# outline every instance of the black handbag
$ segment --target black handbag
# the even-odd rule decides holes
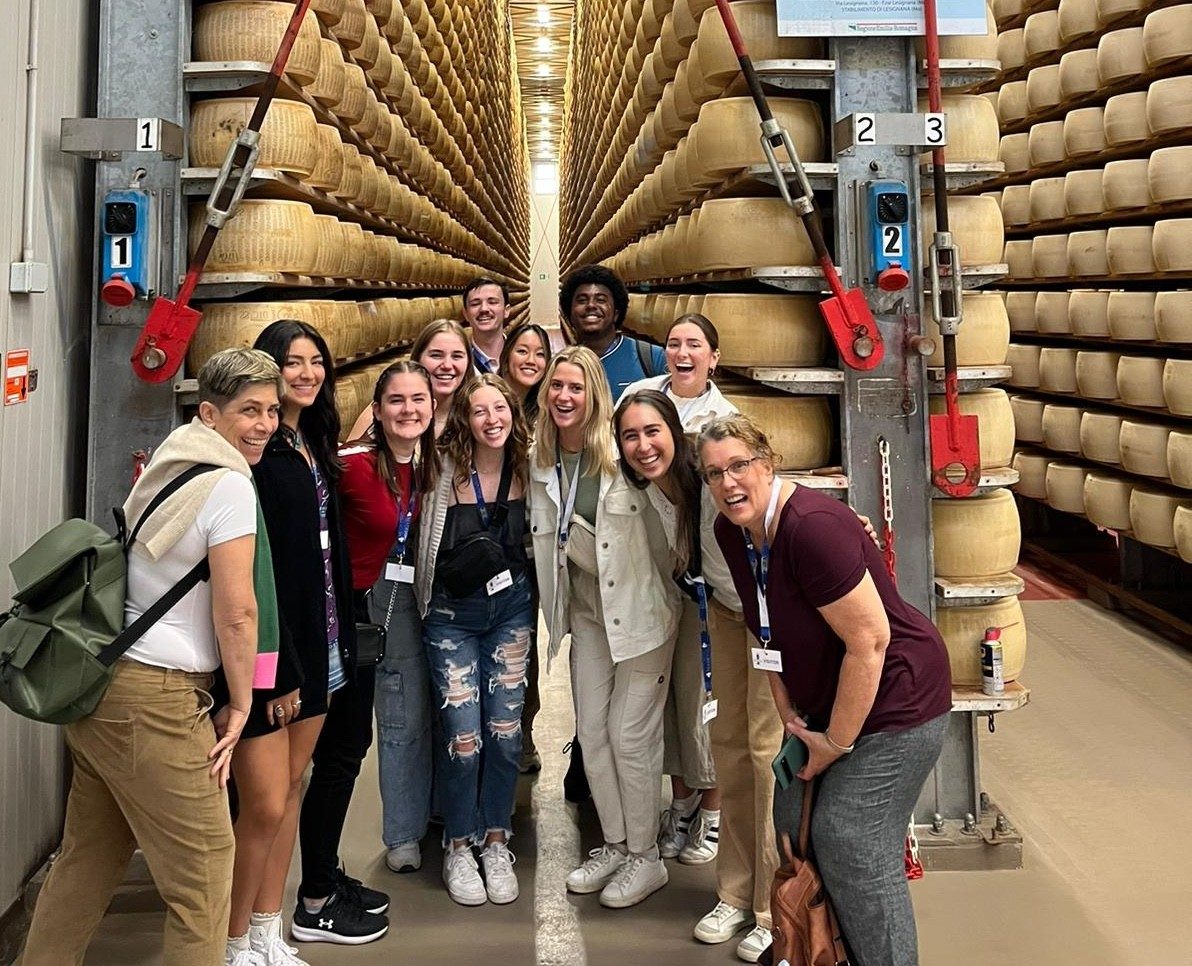
[[[395,603],[398,585],[394,583],[383,624],[372,622],[356,622],[356,667],[365,669],[377,666],[385,655],[387,634]],[[371,597],[371,589],[367,595]]]
[[[512,481],[512,464],[507,458],[503,465],[496,504],[489,513],[486,528],[467,535],[451,548],[449,556],[441,557],[436,561],[435,579],[450,596],[460,598],[470,596],[510,566],[505,548],[494,534],[504,524],[508,514],[508,496]]]

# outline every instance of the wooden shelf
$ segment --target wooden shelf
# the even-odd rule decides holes
[[[1012,372],[1012,367],[1008,365],[999,365],[995,366],[960,366],[957,370],[960,392],[968,392],[997,385],[1009,378]],[[928,367],[926,371],[929,384],[929,391],[933,394],[940,394],[944,393],[943,380],[943,367]]]
[[[1018,681],[1005,683],[1004,694],[995,696],[986,695],[982,690],[975,688],[953,688],[952,712],[991,713],[1018,710],[1030,702],[1030,691]]]
[[[836,67],[836,62],[832,59],[775,59],[754,62],[754,67],[761,81],[766,85],[788,91],[828,90],[833,86]]]
[[[1133,472],[1124,468],[1119,464],[1106,463],[1090,459],[1079,453],[1068,453],[1047,448],[1044,444],[1021,440],[1016,440],[1016,450],[1035,455],[1044,455],[1055,458],[1057,462],[1076,464],[1087,470],[1115,475],[1138,485],[1161,491],[1173,496],[1185,499],[1192,499],[1192,490],[1179,487],[1166,478],[1153,477]]]
[[[1015,493],[1017,497],[1047,507],[1048,510],[1084,520],[1091,526],[1116,538],[1126,538],[1155,552],[1180,560],[1177,550],[1173,547],[1163,547],[1145,543],[1137,539],[1132,530],[1128,529],[1116,530],[1098,525],[1085,514],[1054,507],[1043,499],[1019,493]],[[1162,484],[1152,479],[1121,471],[1122,475],[1141,480],[1149,481],[1148,485],[1156,486],[1161,489],[1173,490],[1169,484]],[[1192,499],[1192,492],[1185,490],[1175,490],[1174,492],[1181,494],[1186,498]],[[1087,460],[1077,458],[1073,460],[1065,459],[1065,461],[1089,464]]]
[[[1156,283],[1179,286],[1192,283],[1192,270],[1168,273],[1145,273],[1123,275],[1042,277],[1044,278],[1004,277],[997,281],[1000,287],[1026,288],[1104,288],[1115,287],[1130,290],[1144,285],[1154,289]]]
[[[383,291],[401,292],[436,291],[458,291],[459,285],[429,285],[403,282],[329,278],[277,272],[246,272],[224,273],[208,272],[202,274],[195,292],[195,299],[232,299],[262,289],[296,289]]]
[[[799,395],[839,395],[843,389],[844,374],[841,370],[821,367],[757,367],[725,366],[732,372],[766,386]]]
[[[1031,238],[1041,233],[1059,232],[1070,229],[1085,230],[1147,222],[1160,218],[1187,216],[1192,213],[1192,198],[1181,201],[1132,209],[1125,209],[1093,215],[1078,216],[1049,221],[1035,222],[1025,226],[1007,226],[1004,230],[1007,238]]]
[[[1173,413],[1165,408],[1142,407],[1116,400],[1095,399],[1072,393],[1063,393],[1032,387],[1021,387],[1008,384],[1005,387],[1008,392],[1015,394],[1031,394],[1041,396],[1051,400],[1073,404],[1082,404],[1092,407],[1119,411],[1125,414],[1143,414],[1155,417],[1156,419],[1187,423],[1192,422],[1192,417]]]
[[[1120,350],[1125,354],[1132,354],[1166,358],[1173,355],[1181,357],[1192,353],[1192,343],[1171,343],[1152,340],[1125,340],[1102,336],[1085,336],[1068,333],[1050,333],[1019,331],[1011,331],[1011,340],[1044,343],[1055,343],[1060,346],[1098,350],[1104,349]]]

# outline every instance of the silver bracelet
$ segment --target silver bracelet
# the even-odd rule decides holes
[[[824,736],[830,747],[838,754],[842,756],[847,755],[853,752],[855,748],[855,742],[847,746],[843,746],[834,741],[830,735],[827,729],[825,729]]]

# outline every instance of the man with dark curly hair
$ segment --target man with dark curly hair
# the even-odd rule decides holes
[[[610,385],[613,398],[617,399],[629,384],[640,379],[664,374],[666,370],[665,354],[661,348],[623,334],[621,330],[629,305],[628,292],[622,280],[612,271],[600,265],[585,265],[576,269],[565,278],[560,289],[560,311],[574,342],[592,349],[599,357]]]

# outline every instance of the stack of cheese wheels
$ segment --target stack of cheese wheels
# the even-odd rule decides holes
[[[935,572],[936,576],[965,580],[1010,573],[1017,564],[1021,543],[1021,531],[1016,503],[1009,490],[998,489],[987,495],[956,499],[936,499],[931,502]],[[981,537],[978,541],[972,537],[979,533]]]
[[[1082,410],[1074,406],[1047,403],[1044,407],[1042,422],[1044,442],[1047,448],[1055,452],[1076,454],[1080,452],[1080,425]]]
[[[1009,399],[1013,421],[1014,437],[1021,442],[1044,444],[1042,424],[1043,411],[1046,404],[1043,400],[1030,396],[1015,394]]]
[[[939,608],[935,620],[948,650],[953,686],[963,688],[976,688],[981,686],[981,644],[986,628],[1001,627],[1001,636],[1004,679],[1011,683],[1022,674],[1026,655],[1026,630],[1023,614],[1018,598],[1011,596],[988,605]]]
[[[1178,429],[1171,432],[1168,438],[1167,451],[1167,461],[1171,483],[1185,489],[1192,489],[1192,429]]]
[[[1005,302],[1000,293],[966,292],[962,298],[963,321],[958,330],[956,338],[957,364],[963,366],[1001,365],[1005,363],[1010,337],[1010,325]],[[929,366],[943,366],[942,340],[938,327],[929,310],[924,310],[924,333],[936,341],[936,350],[925,363]]]
[[[740,388],[725,385],[721,387],[728,399],[743,413],[754,419],[768,435],[772,446],[779,457],[779,466],[785,469],[806,470],[827,466],[832,450],[832,420],[827,400],[821,397],[802,397],[762,388]]]
[[[1136,539],[1147,544],[1163,548],[1175,548],[1174,524],[1177,507],[1192,508],[1192,499],[1178,496],[1173,492],[1138,486],[1133,491],[1130,498],[1130,512],[1131,528]]]
[[[1117,372],[1117,382],[1120,400],[1130,405],[1154,408],[1165,408],[1165,399],[1162,386],[1165,359],[1144,356],[1122,355],[1119,360]]]
[[[825,350],[825,328],[815,299],[806,295],[752,294],[710,294],[697,296],[685,311],[702,313],[717,327],[720,344],[720,364],[728,366],[815,366],[823,363]]]
[[[1173,427],[1169,425],[1142,419],[1124,418],[1121,425],[1119,444],[1122,468],[1132,473],[1164,480],[1169,477],[1167,457],[1168,440]]]
[[[1054,461],[1048,464],[1045,476],[1046,503],[1055,509],[1074,514],[1084,514],[1084,482],[1089,470],[1080,464],[1058,461]]]
[[[1166,407],[1170,412],[1184,416],[1192,416],[1192,359],[1169,358],[1165,361],[1162,380],[1162,389]]]
[[[1011,466],[1019,473],[1019,480],[1013,487],[1015,492],[1033,499],[1046,500],[1046,470],[1052,459],[1048,454],[1019,449],[1014,456]]]
[[[693,216],[686,258],[691,271],[698,272],[768,266],[805,265],[815,264],[814,254],[804,232],[792,229],[790,209],[781,198],[730,198],[706,201]]]
[[[989,388],[959,395],[959,407],[962,415],[976,415],[978,422],[981,469],[989,469],[1009,466],[1012,458],[1016,432],[1016,418],[1006,391],[995,388]],[[945,413],[945,400],[939,396],[931,396],[929,403],[931,414]]]
[[[202,319],[189,345],[187,359],[188,370],[196,373],[211,356],[222,349],[234,347],[251,347],[259,334],[271,323],[280,319],[296,319],[314,326],[328,343],[333,355],[342,357],[342,346],[350,334],[341,330],[341,319],[336,308],[340,303],[321,300],[296,300],[290,301],[238,302],[211,303],[204,306]]]
[[[1120,434],[1123,417],[1114,413],[1094,411],[1084,411],[1081,417],[1079,432],[1080,453],[1087,459],[1116,466],[1121,463],[1120,442]]]
[[[1127,478],[1115,474],[1091,470],[1085,477],[1083,494],[1084,502],[1084,511],[1089,520],[1098,526],[1114,530],[1129,530],[1131,526],[1129,512],[1130,500],[1135,484]]]
[[[214,273],[287,273],[301,275],[313,274],[318,261],[319,231],[314,211],[309,204],[297,201],[252,199],[242,201],[217,237],[206,264],[206,271]],[[193,253],[205,228],[206,211],[203,205],[192,205],[190,215],[190,246]]]

